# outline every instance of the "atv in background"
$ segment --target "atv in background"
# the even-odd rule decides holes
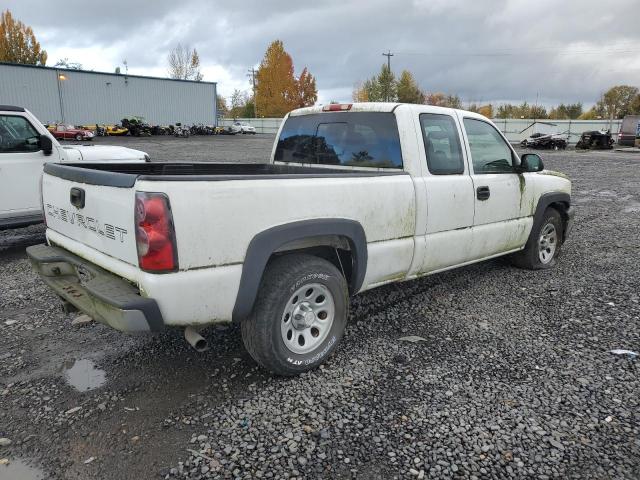
[[[563,150],[567,148],[567,139],[565,135],[561,134],[551,134],[535,133],[523,140],[520,145],[525,148],[544,149]]]
[[[612,149],[614,142],[610,130],[602,130],[600,131],[589,131],[583,132],[580,139],[577,143],[575,149]]]
[[[146,123],[142,117],[123,118],[121,122],[122,127],[128,129],[130,135],[139,137],[140,136],[151,136],[151,127]]]

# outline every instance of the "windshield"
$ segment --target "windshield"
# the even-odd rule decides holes
[[[287,162],[384,168],[402,168],[403,164],[397,125],[394,113],[380,112],[331,112],[289,117],[282,129],[278,142],[274,158],[277,161]]]

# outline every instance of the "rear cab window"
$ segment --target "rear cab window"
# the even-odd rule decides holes
[[[399,135],[395,115],[390,112],[325,112],[321,113],[289,117],[282,128],[273,160],[281,162],[342,166],[401,169],[403,165]]]

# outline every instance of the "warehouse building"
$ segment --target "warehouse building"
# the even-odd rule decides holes
[[[66,123],[78,125],[119,123],[122,119],[137,116],[143,117],[149,124],[168,125],[174,123],[216,125],[216,83],[212,82],[181,80],[114,73],[109,73],[36,66],[0,63],[0,104],[18,105],[27,108],[44,123]]]

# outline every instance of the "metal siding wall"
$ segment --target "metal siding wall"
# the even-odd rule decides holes
[[[60,106],[55,71],[47,69],[28,68],[5,65],[0,65],[0,104],[20,106],[28,109],[43,123],[61,121]]]
[[[211,83],[182,82],[170,80],[66,70],[59,70],[67,78],[60,81],[64,112],[64,121],[73,124],[118,123],[122,118],[135,115],[144,117],[147,122],[154,124],[174,124],[179,121],[185,124],[201,123],[211,125],[216,125],[216,85]],[[56,71],[52,69],[0,65],[0,103],[23,106],[30,110],[43,122],[62,121]]]

